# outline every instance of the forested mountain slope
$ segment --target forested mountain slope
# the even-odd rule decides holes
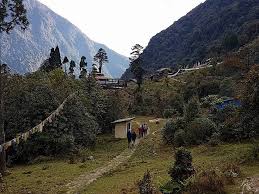
[[[141,56],[143,60],[143,67],[148,71],[152,71],[164,67],[174,67],[178,64],[190,65],[203,60],[209,57],[221,54],[240,47],[254,40],[259,34],[259,0],[207,0],[205,3],[201,4],[169,27],[156,35],[152,38]],[[128,70],[123,77],[128,77],[130,74]]]

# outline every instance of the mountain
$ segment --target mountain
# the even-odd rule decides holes
[[[58,45],[60,49],[62,57],[67,56],[70,60],[74,60],[78,64],[79,64],[81,56],[85,56],[88,63],[88,68],[91,68],[93,56],[96,54],[99,48],[105,49],[108,55],[109,63],[104,65],[104,70],[105,74],[114,77],[120,77],[122,74],[128,67],[129,62],[127,58],[115,52],[104,45],[93,41],[83,33],[74,25],[64,18],[58,15],[44,5],[35,0],[23,0],[27,10],[27,14],[30,25],[28,29],[24,32],[20,31],[18,28],[13,30],[9,35],[5,34],[1,34],[1,60],[9,65],[14,72],[21,73],[31,72],[37,70],[44,60],[48,58],[50,53],[50,49]]]
[[[213,56],[222,54],[225,48],[236,49],[254,40],[259,34],[259,0],[208,0],[201,4],[188,13],[187,15],[181,18],[169,27],[156,35],[152,38],[141,56],[144,69],[151,72],[163,67],[169,67],[174,68],[178,64],[192,65],[197,62]],[[130,77],[130,71],[129,68],[123,76],[125,78]]]

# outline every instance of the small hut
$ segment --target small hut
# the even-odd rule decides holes
[[[131,118],[120,119],[113,122],[111,123],[115,125],[114,132],[115,130],[115,138],[127,138],[127,132],[132,130],[132,120],[136,119],[135,118],[135,117]]]

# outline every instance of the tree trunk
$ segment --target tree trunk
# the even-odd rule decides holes
[[[5,141],[4,121],[4,80],[5,82],[4,78],[3,74],[4,74],[2,67],[2,64],[0,64],[0,145],[4,143]],[[6,154],[4,149],[3,147],[2,152],[0,152],[0,172],[3,176],[6,170]]]

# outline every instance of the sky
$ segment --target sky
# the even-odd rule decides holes
[[[67,19],[75,25],[91,39],[104,44],[115,51],[126,56],[130,56],[131,48],[134,44],[139,44],[145,47],[153,36],[170,26],[177,20],[205,0],[71,0],[38,0],[46,5],[54,11]]]

